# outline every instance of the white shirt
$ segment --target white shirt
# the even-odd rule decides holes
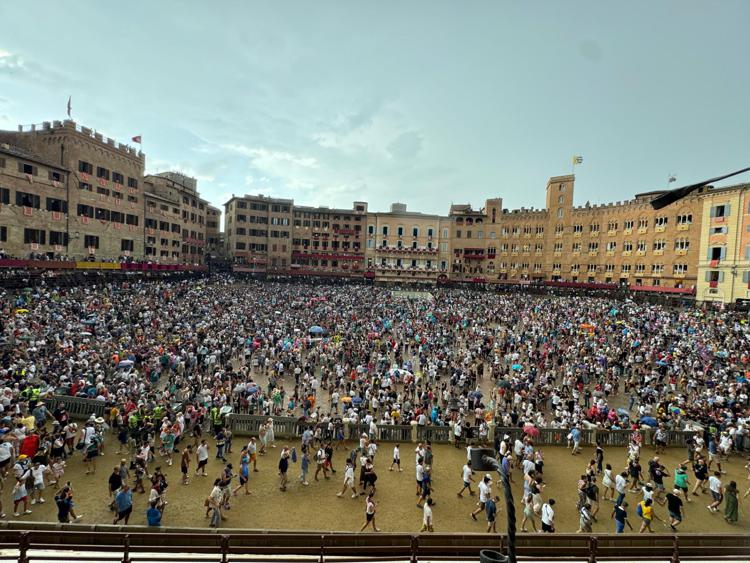
[[[197,449],[197,454],[199,462],[200,461],[207,460],[208,458],[208,449],[207,445],[199,445]]]
[[[426,502],[423,507],[423,524],[426,525],[432,525],[432,509]]]
[[[625,492],[627,485],[627,479],[618,473],[615,479],[615,488],[618,494]]]
[[[480,496],[479,501],[484,504],[491,495],[491,485],[487,484],[483,479],[479,484],[479,488]]]
[[[472,475],[472,471],[470,467],[468,465],[464,465],[462,469],[462,478],[465,483],[469,483]]]
[[[398,446],[395,446],[393,450],[393,459],[396,460],[400,460],[400,451]]]
[[[422,482],[424,477],[424,469],[422,465],[420,464],[419,463],[416,467],[416,479],[418,482]]]
[[[352,466],[351,465],[347,465],[347,467],[345,471],[344,479],[345,483],[353,483],[354,479],[354,470]]]
[[[44,480],[44,473],[48,467],[40,464],[35,470],[32,466],[31,472],[34,479],[34,485],[42,484],[43,486]]]
[[[553,525],[554,521],[554,511],[551,505],[545,503],[542,507],[541,514],[541,519],[543,524],[549,525]]]
[[[12,456],[13,448],[12,443],[8,442],[2,442],[0,445],[0,461],[4,461],[8,459]]]
[[[720,479],[714,475],[713,475],[709,477],[709,489],[713,492],[718,494],[721,490],[722,483]]]

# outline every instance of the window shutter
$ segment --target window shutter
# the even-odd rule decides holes
[[[722,247],[721,250],[720,258],[722,261],[726,259],[726,255],[727,249],[726,247]]]
[[[711,273],[710,271],[706,271],[704,277],[706,282],[710,282]]]
[[[719,273],[719,277],[718,281],[720,282],[723,282],[724,280],[724,273],[725,272],[721,271]]]
[[[37,166],[33,166],[32,169],[32,174],[33,176],[37,176],[38,174],[38,168]]]
[[[743,283],[749,283],[750,281],[750,271],[744,271],[743,274]]]
[[[725,203],[725,217],[729,217],[731,214],[731,204],[727,203],[726,205]]]
[[[745,247],[745,251],[744,258],[746,260],[750,260],[750,245],[749,245]]]
[[[711,259],[712,261],[712,249],[710,246],[707,251],[707,254],[706,259],[710,261]]]
[[[714,206],[713,205],[710,209],[710,217],[712,218],[716,216],[716,207]]]

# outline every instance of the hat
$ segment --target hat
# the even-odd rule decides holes
[[[485,475],[484,479],[487,480],[492,480],[492,478],[490,474],[485,474]]]
[[[26,459],[29,457],[25,454],[22,454],[18,456],[18,461]]]
[[[95,418],[94,422],[98,424],[103,424],[104,422],[104,418],[100,417],[96,417],[98,418]]]

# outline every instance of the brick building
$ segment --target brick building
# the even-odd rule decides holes
[[[219,208],[209,204],[206,208],[206,253],[216,257],[223,257],[226,253],[223,242],[221,239],[221,211]]]
[[[189,263],[194,264],[203,263],[206,243],[208,202],[198,196],[196,180],[177,172],[164,172],[153,175],[147,175],[144,180],[146,204],[145,217],[146,244],[145,255],[147,259],[170,263]]]
[[[354,202],[352,209],[332,209],[325,207],[294,206],[293,211],[292,252],[291,271],[292,275],[322,275],[350,277],[356,275],[361,276],[364,270],[365,254],[365,225],[367,218],[367,204],[363,202]]]
[[[241,197],[233,196],[225,205],[225,237],[227,252],[229,256],[237,266],[236,270],[257,273],[285,273],[290,269],[292,253],[292,214],[293,200],[249,195]]]
[[[3,143],[0,147],[0,248],[6,257],[29,258],[42,255],[46,258],[59,258],[67,254],[68,238],[68,170],[19,148]]]
[[[67,244],[54,244],[51,248],[61,247],[59,252],[77,259],[96,259],[115,260],[121,257],[142,257],[144,250],[144,200],[142,184],[145,159],[144,155],[132,147],[119,143],[89,128],[80,126],[72,120],[47,122],[29,127],[19,126],[18,131],[0,131],[0,141],[48,163],[53,163],[62,170],[70,171],[65,175],[68,213],[64,219],[68,236]],[[41,230],[60,233],[61,219],[49,212],[49,220]],[[41,200],[32,199],[31,213],[41,212]]]

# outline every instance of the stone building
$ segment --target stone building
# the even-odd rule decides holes
[[[440,216],[408,211],[405,204],[393,203],[389,212],[368,212],[365,255],[368,275],[379,281],[392,282],[407,282],[434,283],[441,279],[447,279],[449,270],[451,233],[449,218]]]
[[[324,207],[293,206],[292,255],[290,272],[294,275],[318,275],[352,277],[356,275],[361,277],[364,271],[365,255],[365,226],[367,219],[367,204],[363,202],[354,202],[352,209],[332,209]]]
[[[286,273],[290,270],[292,253],[292,214],[293,200],[249,195],[239,197],[234,195],[225,205],[225,237],[227,253],[236,265],[236,270],[257,273]]]
[[[206,253],[216,257],[224,257],[226,253],[223,243],[220,239],[221,225],[221,211],[219,208],[209,204],[206,208]]]
[[[1,142],[0,147],[0,248],[3,256],[19,258],[43,257],[47,259],[60,258],[67,254],[68,240],[68,207],[69,173],[67,169],[19,148]]]
[[[750,184],[742,184],[707,191],[702,196],[703,207],[700,234],[700,244],[697,260],[698,273],[696,299],[702,301],[709,301],[723,303],[732,303],[739,299],[750,299]]]
[[[145,251],[145,258],[159,262],[200,264],[204,262],[204,251],[206,244],[208,202],[199,197],[196,180],[177,172],[164,172],[153,175],[147,175],[144,180],[146,204],[145,217],[146,244]]]
[[[67,180],[67,207],[70,215],[66,219],[68,238],[67,244],[52,245],[62,248],[60,252],[76,259],[116,260],[121,257],[142,258],[144,251],[144,200],[143,191],[144,155],[132,147],[119,143],[89,128],[81,126],[70,120],[44,123],[27,127],[19,126],[18,131],[0,131],[0,141],[68,171]],[[52,222],[46,227],[47,231],[59,232],[59,224]]]

